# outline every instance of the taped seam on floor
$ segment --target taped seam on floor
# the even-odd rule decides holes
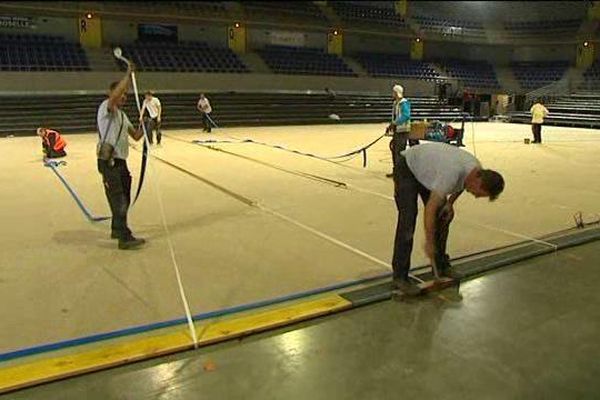
[[[0,393],[6,392],[100,370],[193,348],[194,344],[188,330],[152,337],[142,338],[121,343],[105,345],[99,348],[72,354],[38,360],[0,369]],[[279,327],[351,308],[353,303],[337,295],[331,295],[324,298],[294,304],[278,309],[265,311],[207,324],[198,324],[198,331],[204,332],[198,339],[198,343],[203,346]]]
[[[317,236],[325,240],[377,264],[389,270],[393,269],[391,264],[377,258],[353,246],[347,244],[327,234],[309,226],[291,217],[287,216],[261,204],[240,194],[234,192],[186,169],[153,154],[152,157],[202,182],[207,184],[249,206],[253,207],[277,217]]]

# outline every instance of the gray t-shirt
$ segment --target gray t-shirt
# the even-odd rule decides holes
[[[99,139],[97,149],[99,152],[100,144],[104,142],[110,144],[114,147],[114,152],[113,157],[119,159],[127,159],[129,151],[128,130],[132,125],[126,114],[121,110],[117,108],[116,112],[111,112],[108,107],[108,98],[101,103],[98,109],[97,116],[97,124],[99,131]]]
[[[402,153],[405,157],[409,168],[412,172],[416,179],[428,189],[444,196],[447,196],[464,190],[464,181],[467,175],[475,168],[481,168],[480,162],[471,154],[455,146],[444,143],[428,143],[412,147],[406,150]]]

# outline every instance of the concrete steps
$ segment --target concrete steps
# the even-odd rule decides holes
[[[375,122],[383,122],[388,120],[391,101],[389,94],[336,93],[334,99],[319,90],[319,93],[293,92],[283,93],[252,93],[208,92],[207,95],[215,106],[213,117],[221,127],[238,126],[246,126],[338,123],[327,116],[334,112],[342,117],[344,123]],[[103,94],[80,95],[76,94],[66,95],[47,94],[39,95],[0,96],[0,134],[32,135],[41,120],[65,133],[84,132],[91,132],[95,130],[97,106],[104,98]],[[158,91],[157,95],[168,112],[163,118],[163,129],[184,129],[198,126],[198,113],[194,106],[197,99],[197,93],[162,93]],[[428,119],[453,120],[461,115],[447,105],[430,96],[422,97],[411,97],[414,120]],[[135,103],[131,98],[122,109],[130,116],[136,115]],[[48,100],[54,107],[47,109]]]

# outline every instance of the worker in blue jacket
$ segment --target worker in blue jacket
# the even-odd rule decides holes
[[[409,139],[411,114],[411,105],[409,100],[403,97],[403,87],[400,85],[393,85],[393,94],[394,100],[392,112],[392,119],[385,132],[393,135],[392,139],[390,142],[390,148],[392,155],[393,166],[399,158],[400,153],[406,149],[407,141],[411,147],[420,144],[418,140]],[[393,173],[388,173],[387,177],[393,177]]]

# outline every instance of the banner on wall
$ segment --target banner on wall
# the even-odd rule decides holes
[[[138,24],[138,40],[146,42],[178,42],[178,29],[177,25],[159,24]]]
[[[270,39],[269,43],[275,45],[281,45],[290,46],[301,47],[305,46],[306,40],[305,34],[299,32],[279,31],[271,31],[266,33],[268,34]]]
[[[5,16],[0,16],[0,28],[4,28],[27,29],[32,29],[37,28],[33,18],[29,17]]]

